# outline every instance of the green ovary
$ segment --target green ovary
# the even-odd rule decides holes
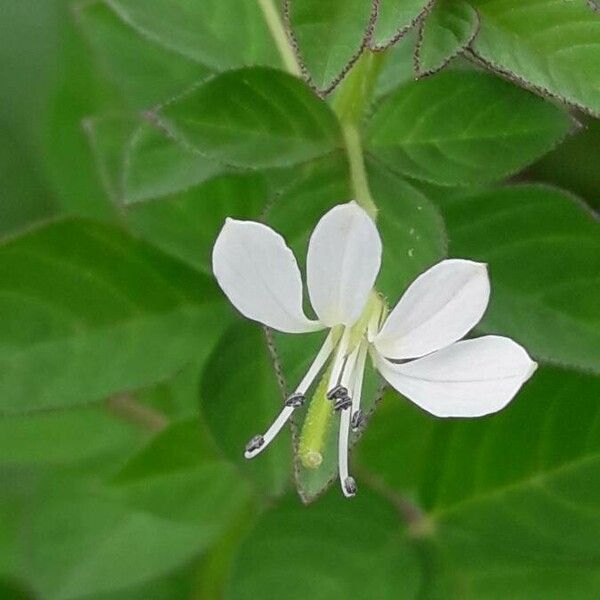
[[[302,429],[299,446],[299,456],[302,464],[305,468],[316,469],[320,466],[323,460],[323,449],[333,414],[333,409],[331,401],[326,398],[328,382],[330,373],[330,367],[323,375],[309,404],[308,411]]]

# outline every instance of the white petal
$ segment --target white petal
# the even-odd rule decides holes
[[[376,355],[377,366],[384,378],[397,390],[425,410],[439,417],[475,417],[495,412],[503,408],[515,395],[523,384],[533,373],[537,366],[522,347],[508,337],[487,336],[458,342],[428,356],[403,364],[396,364]]]
[[[307,279],[309,295],[314,309],[321,321],[330,327],[341,324],[352,325],[360,315],[373,286],[381,264],[381,241],[375,225],[367,213],[353,201],[333,208],[321,218],[310,238],[307,260]]]
[[[280,331],[292,333],[312,331],[322,328],[320,323],[308,319],[304,314],[302,307],[302,283],[299,269],[294,256],[281,236],[265,225],[250,221],[239,221],[228,218],[215,243],[213,250],[213,271],[220,286],[234,306],[245,316]]]
[[[486,264],[458,259],[451,259],[440,262],[422,274],[411,284],[390,314],[374,342],[379,352],[386,357],[396,359],[417,358],[449,345],[463,337],[477,324],[484,314],[489,300],[490,288]]]

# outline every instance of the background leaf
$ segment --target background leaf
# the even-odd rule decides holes
[[[206,82],[187,95],[165,107],[158,116],[169,129],[207,157],[229,164],[245,167],[287,166],[326,154],[338,146],[338,126],[332,111],[314,95],[307,87],[294,77],[274,70],[255,67],[224,73]]]
[[[448,71],[429,79],[401,86],[378,106],[368,126],[368,141],[371,152],[391,168],[409,176],[444,185],[467,185],[496,180],[519,170],[548,150],[565,136],[569,128],[569,118],[565,113],[520,89],[486,74],[466,71]]]
[[[171,0],[151,0],[142,4],[134,0],[106,0],[122,19],[140,33],[164,47],[215,70],[224,70],[252,64],[279,66],[277,54],[258,4],[255,0],[204,0],[200,3],[193,0],[178,0],[175,11]]]
[[[591,10],[584,0],[561,2],[546,0],[524,3],[517,0],[469,0],[481,17],[481,30],[476,39],[473,48],[475,54],[497,71],[516,81],[532,87],[538,91],[562,99],[596,115],[600,115],[600,71],[596,66],[600,60],[600,16]],[[560,28],[560,35],[555,34]]]
[[[159,44],[150,37],[145,37],[122,20],[104,1],[98,0],[77,5],[76,14],[78,22],[90,44],[99,64],[107,76],[121,91],[124,104],[136,108],[146,108],[182,92],[192,84],[207,76],[211,72],[205,66],[179,53]]]
[[[4,314],[0,334],[1,409],[5,413],[79,404],[101,399],[119,391],[137,388],[160,380],[208,350],[222,326],[217,293],[213,283],[173,259],[115,229],[88,222],[72,220],[55,223],[7,243],[0,249],[1,299]]]
[[[260,492],[271,495],[280,495],[287,485],[290,477],[291,449],[289,437],[284,430],[263,454],[250,462],[243,457],[245,444],[256,434],[267,429],[283,405],[283,396],[278,384],[276,373],[266,346],[262,329],[257,325],[242,321],[232,326],[221,338],[206,366],[205,371],[211,377],[204,377],[201,389],[201,405],[204,416],[216,442],[228,458],[238,464],[244,474],[256,483]]]
[[[519,598],[593,598],[598,581],[600,513],[597,476],[600,453],[596,398],[600,391],[598,378],[557,369],[542,368],[509,407],[501,413],[478,420],[435,420],[395,394],[387,395],[363,440],[359,460],[391,488],[410,491],[412,497],[428,510],[422,518],[430,531],[432,549],[444,572],[443,597],[496,599],[510,593]]]
[[[430,14],[422,22],[419,29],[419,42],[415,52],[415,64],[417,71],[421,74],[430,74],[443,68],[451,59],[455,57],[471,43],[479,30],[479,18],[477,12],[464,0],[440,0],[434,4]]]
[[[397,2],[394,0],[380,0],[378,10],[378,14],[373,34],[370,41],[371,47],[380,49],[392,44],[405,34],[411,27],[415,25],[418,19],[426,15],[433,5],[432,0],[405,0],[401,2]]]
[[[299,59],[305,70],[311,84],[323,93],[327,93],[333,89],[360,54],[365,44],[370,24],[372,8],[369,0],[352,0],[348,1],[334,0],[323,2],[316,0],[284,0],[284,11],[288,27],[292,35]]]
[[[600,293],[600,224],[594,215],[575,199],[556,189],[540,186],[515,186],[449,199],[441,204],[450,238],[450,253],[454,256],[464,256],[489,263],[493,292],[490,307],[479,327],[482,331],[506,334],[522,342],[534,356],[545,361],[600,372],[600,319],[595,305]]]
[[[299,512],[296,498],[287,498],[280,505],[265,514],[239,550],[231,581],[225,596],[228,600],[248,600],[262,594],[272,597],[285,597],[293,600],[311,597],[335,600],[351,596],[357,600],[398,598],[415,600],[418,596],[420,577],[416,555],[402,540],[402,530],[393,507],[366,490],[349,503],[333,492],[316,504]]]

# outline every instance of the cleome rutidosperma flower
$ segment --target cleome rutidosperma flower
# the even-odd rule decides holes
[[[477,417],[498,411],[508,404],[538,366],[521,346],[509,338],[492,335],[460,341],[481,319],[489,302],[490,284],[485,264],[459,259],[443,260],[416,278],[389,314],[383,298],[373,290],[381,263],[382,243],[374,222],[354,201],[334,207],[320,219],[310,238],[306,265],[308,294],[318,320],[311,320],[304,314],[301,274],[293,253],[278,233],[262,223],[227,219],[215,243],[213,251],[213,271],[221,288],[235,307],[246,317],[282,332],[299,334],[328,328],[328,334],[304,377],[286,400],[280,413],[264,434],[254,436],[246,445],[245,458],[254,458],[267,447],[295,411],[305,403],[308,391],[321,372],[328,374],[327,398],[332,402],[332,410],[340,413],[338,453],[339,477],[343,493],[348,497],[356,494],[356,483],[348,472],[348,445],[350,429],[358,429],[362,418],[360,409],[363,375],[368,354],[379,372],[390,385],[427,412],[439,417]]]

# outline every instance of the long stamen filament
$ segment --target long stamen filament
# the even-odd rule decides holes
[[[302,405],[304,401],[304,396],[310,386],[318,375],[334,349],[334,334],[331,330],[304,377],[296,388],[294,392],[288,399],[284,407],[269,428],[263,435],[255,435],[248,443],[244,455],[248,459],[253,458],[259,454],[270,444],[280,431],[291,416],[295,409]]]
[[[356,491],[356,484],[354,479],[349,476],[348,463],[350,423],[352,413],[350,409],[351,405],[346,405],[341,408],[338,442],[338,465],[340,484],[343,492],[346,497],[351,497],[355,495]],[[348,357],[343,371],[340,376],[340,384],[347,390],[353,380],[354,372],[361,345],[353,350]]]
[[[351,425],[353,430],[359,429],[362,421],[362,413],[360,409],[364,372],[368,348],[367,343],[363,342],[359,346],[358,356],[356,361],[355,376],[352,386],[352,392]]]

